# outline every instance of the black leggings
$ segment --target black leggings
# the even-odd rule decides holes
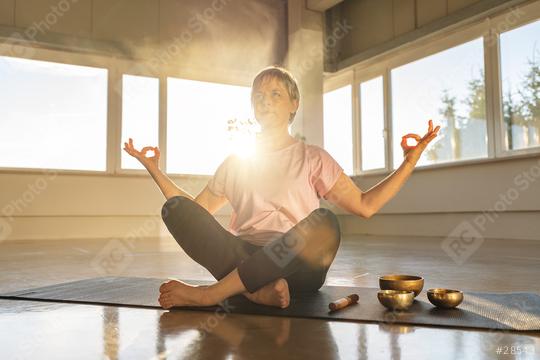
[[[263,246],[254,245],[227,231],[217,221],[207,210],[193,200],[183,196],[176,196],[167,200],[162,208],[162,218],[171,234],[186,253],[195,261],[205,267],[218,281],[238,267],[239,277],[249,293],[253,293],[263,286],[279,278],[286,278],[290,292],[301,291],[317,291],[324,283],[327,272],[337,252],[341,238],[339,223],[336,216],[331,210],[324,208],[316,209],[280,237]]]

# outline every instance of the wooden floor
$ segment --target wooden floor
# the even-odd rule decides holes
[[[229,314],[191,311],[177,312],[136,308],[65,304],[45,302],[0,300],[0,359],[33,359],[38,358],[71,359],[268,359],[296,358],[317,359],[425,359],[540,359],[540,333],[465,330],[430,327]],[[444,287],[475,291],[530,291],[540,294],[540,241],[488,240],[468,259],[461,265],[456,264],[441,248],[441,239],[430,238],[345,236],[327,278],[326,285],[351,285],[377,287],[379,274],[402,273],[423,275],[425,279],[425,288]],[[14,241],[0,243],[0,292],[15,290],[105,275],[198,279],[213,280],[209,273],[186,256],[172,239],[146,239],[131,243],[121,239],[103,240],[89,239],[64,241]]]

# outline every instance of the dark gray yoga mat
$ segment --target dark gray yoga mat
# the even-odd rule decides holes
[[[175,307],[172,311],[183,310],[216,311],[235,313],[356,321],[361,321],[454,327],[529,331],[540,330],[540,296],[532,293],[494,293],[464,292],[464,302],[457,308],[448,310],[436,308],[428,301],[424,290],[417,298],[413,305],[407,311],[393,312],[387,310],[377,301],[377,288],[369,288],[334,286],[324,286],[317,292],[292,294],[289,308],[282,309],[253,303],[241,295],[232,296],[219,306],[205,307]],[[101,277],[0,294],[0,298],[39,300],[67,302],[161,308],[158,303],[159,287],[166,279],[131,277]],[[328,303],[353,293],[359,294],[359,303],[335,312],[329,312]],[[181,280],[191,284],[206,285],[214,281]]]

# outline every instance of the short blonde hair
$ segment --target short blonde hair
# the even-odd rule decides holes
[[[273,78],[279,80],[286,88],[289,96],[291,100],[300,100],[300,95],[298,87],[297,81],[290,71],[284,68],[276,65],[273,65],[260,70],[253,80],[251,92],[251,101],[253,105],[254,90],[259,87],[264,80],[268,78]],[[289,120],[289,126],[293,122],[296,112],[291,113]]]

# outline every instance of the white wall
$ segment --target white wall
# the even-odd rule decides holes
[[[387,235],[448,236],[463,222],[470,223],[485,238],[531,239],[540,240],[540,157],[525,158],[433,169],[416,169],[399,193],[374,216],[367,220],[355,218],[351,216],[342,216],[344,233]],[[353,179],[364,191],[382,180],[384,176],[358,176]]]
[[[0,175],[0,196],[1,212],[9,216],[2,217],[4,224],[8,224],[11,229],[3,237],[9,240],[32,239],[85,238],[127,237],[134,231],[144,237],[160,236],[165,230],[159,214],[165,199],[153,181],[149,176],[108,175],[86,175],[5,173]],[[174,177],[174,181],[189,193],[195,196],[207,183],[203,178]]]

